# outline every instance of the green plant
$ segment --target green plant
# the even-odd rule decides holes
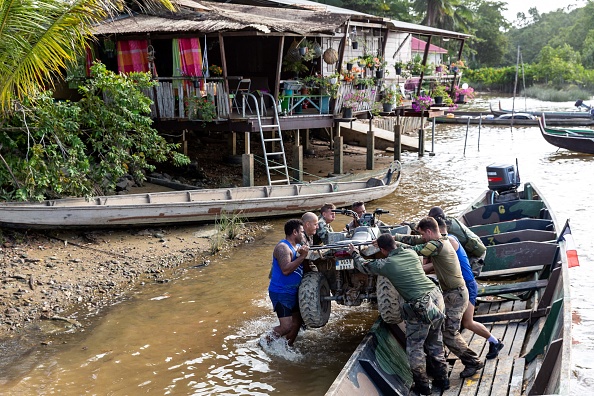
[[[188,99],[188,118],[201,120],[205,123],[210,122],[218,118],[213,96],[209,94],[205,96],[193,96]]]
[[[210,238],[210,253],[214,254],[220,251],[224,247],[226,240],[232,240],[238,237],[243,229],[245,228],[245,218],[237,213],[230,215],[222,212],[221,217],[215,220],[215,225],[216,233]]]
[[[449,93],[446,86],[439,84],[435,86],[434,86],[431,92],[431,97],[435,99],[435,98],[440,97],[442,98],[442,103],[446,105],[450,106],[454,104],[454,102],[449,94]]]
[[[298,60],[296,61],[285,59],[282,64],[283,68],[282,69],[283,71],[292,73],[298,76],[299,74],[308,72],[308,67],[304,64],[302,60]]]
[[[381,100],[382,103],[389,104],[399,104],[402,100],[402,96],[400,92],[396,90],[390,88],[386,88],[383,92],[383,96]]]
[[[0,169],[0,186],[4,192],[19,200],[38,200],[68,196],[87,196],[112,193],[119,178],[129,173],[140,185],[146,178],[145,173],[155,170],[154,163],[170,161],[177,165],[189,164],[189,159],[176,151],[180,144],[170,144],[151,127],[150,109],[151,101],[142,91],[155,85],[149,73],[116,74],[106,69],[105,65],[96,62],[91,68],[91,77],[79,88],[82,98],[79,102],[55,101],[50,90],[42,93],[35,97],[27,97],[20,103],[18,111],[7,113],[1,124],[0,144],[4,149],[2,154],[5,161]]]

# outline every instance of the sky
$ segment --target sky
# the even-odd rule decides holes
[[[586,0],[543,0],[508,0],[502,2],[507,3],[508,10],[504,12],[504,16],[508,21],[513,22],[516,18],[517,12],[524,12],[528,17],[528,12],[529,8],[536,7],[540,14],[557,10],[559,8],[565,8],[569,5],[573,8],[582,7],[586,4]]]

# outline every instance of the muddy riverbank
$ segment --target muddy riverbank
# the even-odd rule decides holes
[[[180,275],[188,267],[209,265],[211,257],[211,238],[216,232],[214,225],[189,225],[185,226],[112,230],[67,231],[58,230],[38,231],[10,230],[6,229],[0,230],[0,342],[39,327],[39,321],[51,321],[62,327],[69,328],[84,327],[89,313],[99,313],[105,307],[125,297],[130,290],[147,282],[166,282]],[[304,159],[304,170],[310,181],[314,176],[325,177],[333,171],[333,152],[326,143],[317,140],[313,146],[314,152]],[[365,170],[365,147],[345,146],[344,172],[357,173]],[[210,166],[204,166],[201,170],[206,179],[215,180],[222,175],[239,175],[226,180],[240,179],[241,166],[222,162],[216,163],[211,160]],[[249,224],[238,237],[225,245],[226,250],[237,244],[249,243],[266,226],[264,222]],[[378,151],[376,163],[377,169],[386,165],[391,161],[391,154]],[[211,153],[218,151],[213,147],[205,151]],[[140,192],[132,188],[131,193]]]

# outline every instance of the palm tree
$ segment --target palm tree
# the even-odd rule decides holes
[[[414,0],[413,5],[413,9],[422,15],[425,14],[422,24],[433,27],[449,29],[461,29],[467,28],[467,23],[465,20],[468,16],[468,5],[462,0]]]
[[[76,0],[72,1],[54,0],[0,0],[0,111],[9,110],[12,99],[20,99],[48,86],[53,86],[53,81],[56,76],[62,73],[68,63],[75,62],[77,56],[83,54],[88,42],[93,39],[92,26],[108,16],[131,10],[132,8],[151,9],[161,6],[174,11],[174,6],[170,0],[139,0],[129,4],[122,0]]]

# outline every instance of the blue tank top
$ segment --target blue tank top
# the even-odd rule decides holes
[[[451,234],[448,235],[452,237],[458,242],[458,248],[456,251],[457,256],[459,260],[462,274],[464,281],[470,281],[474,280],[474,276],[470,265],[468,257],[457,237]]]
[[[276,259],[273,254],[272,267],[272,273],[269,287],[269,291],[277,293],[283,293],[293,295],[297,295],[299,286],[303,275],[303,264],[299,265],[290,275],[284,275]],[[297,258],[297,253],[289,241],[284,239],[279,242],[287,244],[292,252],[292,262]]]

